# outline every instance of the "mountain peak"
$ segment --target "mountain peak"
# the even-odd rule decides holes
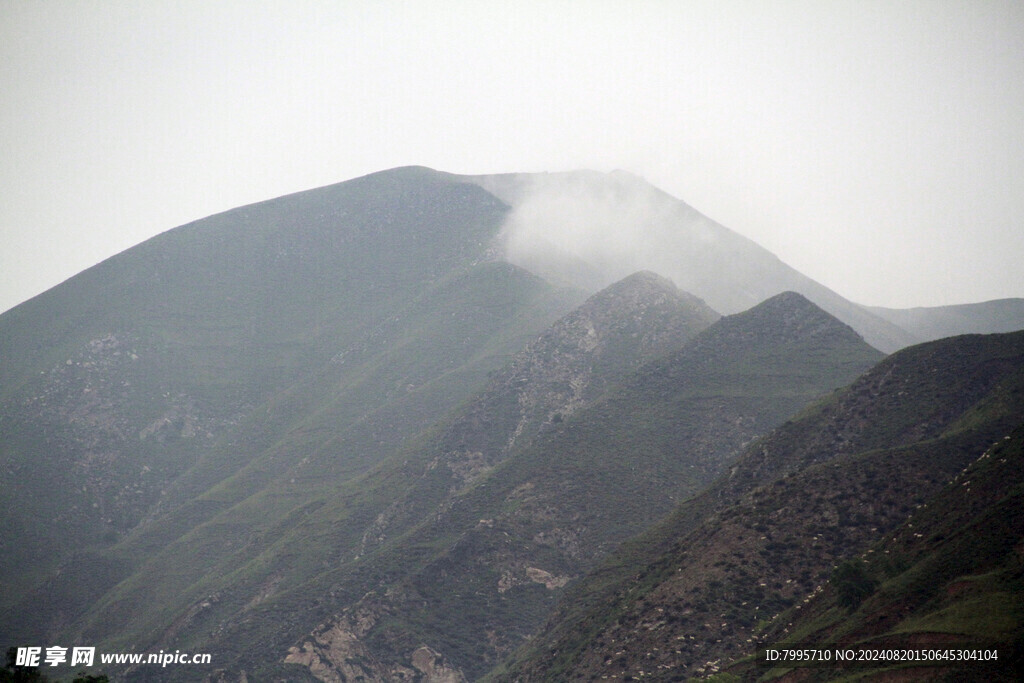
[[[671,350],[671,345],[678,345],[720,318],[719,314],[698,298],[677,288],[672,281],[651,271],[638,271],[612,284],[592,296],[574,312],[566,316],[560,323],[568,328],[584,327],[610,339],[622,338],[615,345],[626,344],[628,337],[635,340],[638,335],[643,338],[635,346],[636,352],[649,358],[661,351]]]
[[[449,445],[439,448],[461,458],[466,452],[474,456],[479,464],[493,465],[530,441],[544,425],[568,416],[597,399],[610,386],[636,370],[641,364],[680,348],[721,317],[699,299],[677,289],[671,281],[651,272],[639,272],[607,287],[552,324],[496,374],[465,411],[450,422],[441,440]],[[474,468],[458,466],[449,458],[450,468],[475,473]]]
[[[568,377],[582,372],[587,378],[577,377],[572,381],[579,391],[589,396],[645,362],[681,347],[697,334],[720,319],[719,314],[696,297],[680,290],[668,279],[649,271],[641,271],[628,276],[593,295],[576,309],[563,317],[532,343],[510,367],[528,368],[546,377]]]
[[[775,314],[813,316],[827,316],[836,319],[802,294],[794,291],[785,291],[767,298],[760,303],[748,310],[748,312],[759,310],[765,313]]]
[[[639,304],[649,300],[663,300],[667,297],[684,301],[692,308],[701,308],[711,311],[705,302],[692,294],[680,290],[671,279],[667,278],[648,270],[640,270],[611,284],[591,297],[595,305],[599,304],[606,305],[615,300],[628,300]],[[719,315],[715,314],[714,319]]]
[[[772,302],[772,305],[800,306],[801,305],[814,306],[806,297],[799,293],[794,291],[785,291],[766,299],[764,303]]]
[[[788,291],[771,297],[746,311],[726,317],[705,332],[705,344],[725,344],[726,348],[748,351],[756,347],[766,348],[779,345],[808,344],[827,346],[867,346],[862,337],[849,326],[819,307],[799,293]]]
[[[694,294],[725,315],[740,312],[782,291],[796,290],[860,331],[871,344],[889,353],[919,340],[896,325],[860,307],[790,267],[762,246],[705,216],[691,206],[637,176],[624,172],[573,171],[561,173],[464,177],[500,199],[511,208],[502,227],[502,257],[551,281],[564,281],[592,293],[632,272],[647,268],[672,278],[681,288]]]
[[[648,270],[642,270],[629,275],[606,288],[606,292],[621,290],[635,289],[640,290],[661,290],[669,292],[678,293],[679,291],[674,282],[670,279]]]
[[[769,298],[749,310],[748,313],[760,316],[774,317],[795,332],[800,331],[806,332],[810,324],[818,334],[825,328],[829,328],[836,332],[846,332],[861,338],[853,329],[803,295],[793,291],[785,291]]]

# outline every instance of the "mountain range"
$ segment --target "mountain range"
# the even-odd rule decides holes
[[[928,598],[1005,560],[1010,588],[1003,596],[1005,620],[977,608],[961,621],[947,614],[945,624],[919,623],[915,629],[894,629],[908,645],[916,632],[951,635],[933,642],[972,642],[971,636],[1017,647],[1002,654],[1020,661],[1022,636],[1019,551],[1024,535],[1019,513],[1001,514],[1020,493],[1020,471],[1004,466],[998,483],[977,487],[953,509],[943,501],[962,495],[973,462],[990,457],[992,448],[1010,448],[1024,415],[1024,333],[948,338],[907,349],[885,359],[847,387],[748,446],[728,472],[644,534],[626,544],[604,566],[576,585],[543,631],[503,677],[527,680],[587,680],[595,674],[670,680],[713,673],[753,653],[759,645],[783,642],[826,643],[839,632],[853,632],[840,642],[864,644],[885,622],[862,619],[860,634],[844,611],[832,613],[828,628],[801,610],[828,600],[835,608],[835,568],[845,560],[873,557],[878,578],[892,577],[897,595],[887,597],[902,610],[914,602],[939,611]],[[985,546],[988,556],[963,548],[945,552],[957,560],[922,579],[912,561],[888,556],[887,538],[924,538],[914,523],[930,505],[928,552],[947,534]],[[993,516],[1000,521],[991,533],[976,525]],[[973,534],[963,529],[977,516]]]
[[[917,505],[952,495],[942,485],[1024,422],[1021,352],[1024,300],[906,311],[860,307],[797,272],[763,249],[636,177],[621,172],[458,176],[410,166],[229,211],[157,236],[0,315],[0,461],[5,473],[0,551],[0,645],[92,644],[102,651],[193,651],[213,654],[207,680],[557,680],[620,675],[701,676],[729,667],[742,677],[758,643],[790,637],[778,625],[804,603],[824,615],[801,629],[818,634],[828,618],[861,638],[868,628],[835,608],[832,568],[885,542]],[[974,633],[1009,642],[1020,637],[1019,561],[1001,540],[984,560],[942,578],[963,583],[982,570],[999,574],[954,606],[921,604],[910,623],[943,622],[943,613],[1010,596],[1001,625]],[[905,573],[932,560],[901,545],[901,570],[867,564],[876,591],[856,608],[886,610]],[[106,672],[130,680],[195,680],[195,669],[121,667]],[[1006,507],[995,498],[970,510],[980,519]],[[1011,478],[989,473],[990,490],[1014,491]],[[935,553],[966,553],[951,541]],[[1021,535],[1011,518],[1003,536]],[[999,452],[1016,453],[1012,435]]]

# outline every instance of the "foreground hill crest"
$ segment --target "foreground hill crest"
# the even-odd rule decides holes
[[[909,348],[884,360],[848,387],[749,446],[723,476],[574,587],[544,630],[495,676],[497,680],[585,680],[594,675],[636,676],[640,670],[664,678],[711,675],[722,668],[751,676],[754,648],[778,642],[820,642],[816,638],[843,637],[846,644],[873,636],[900,637],[891,620],[871,621],[887,609],[915,611],[923,621],[905,620],[901,628],[941,627],[946,643],[1021,637],[1020,617],[1021,590],[1011,577],[1020,560],[1013,552],[1024,532],[1019,515],[1002,516],[990,533],[956,534],[954,544],[943,542],[963,520],[984,519],[1004,508],[1003,494],[1019,495],[1019,476],[995,485],[978,483],[980,496],[953,504],[975,478],[965,475],[946,485],[1019,426],[1024,410],[1024,333],[951,338]],[[998,627],[979,612],[961,620],[934,607],[943,589],[921,581],[921,567],[948,582],[998,567],[999,579],[981,591],[1003,591]],[[865,613],[846,624],[846,610],[835,606],[845,580],[832,569],[862,556],[874,570],[864,581],[893,579],[875,601],[864,601]],[[922,564],[885,562],[900,537],[913,543]],[[965,511],[958,518],[943,515],[948,508]],[[845,674],[816,672],[825,681]]]

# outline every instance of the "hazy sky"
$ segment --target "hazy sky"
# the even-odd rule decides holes
[[[402,165],[419,164],[457,173],[623,168],[644,177],[718,221],[765,246],[789,264],[856,302],[900,307],[970,302],[1024,294],[1024,2],[965,1],[855,2],[479,1],[212,2],[0,0],[0,311],[156,233],[229,208]]]

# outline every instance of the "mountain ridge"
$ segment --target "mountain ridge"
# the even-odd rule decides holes
[[[833,564],[864,550],[1000,438],[1018,424],[1024,408],[1024,333],[950,338],[906,349],[885,359],[846,388],[780,426],[748,447],[726,474],[623,549],[576,587],[534,642],[492,676],[497,680],[579,680],[591,675],[647,675],[667,680],[680,676],[709,676],[732,659],[752,653],[766,624],[787,608],[798,610],[829,576]]]
[[[294,646],[286,660],[314,667],[321,678],[362,675],[372,680],[386,680],[396,672],[383,663],[396,660],[404,670],[414,668],[412,656],[424,642],[436,656],[437,665],[472,678],[480,675],[530,628],[567,584],[621,541],[653,521],[723,468],[731,451],[774,419],[783,419],[791,409],[840,384],[857,370],[837,370],[832,357],[817,360],[818,385],[788,382],[790,362],[808,357],[804,343],[817,344],[814,325],[793,324],[806,317],[817,323],[829,317],[798,295],[784,296],[761,307],[792,312],[791,321],[775,321],[790,332],[768,336],[754,370],[745,364],[748,356],[727,346],[699,342],[728,319],[720,319],[679,350],[652,361],[595,403],[550,425],[535,443],[457,493],[412,535],[396,541],[391,552],[405,556],[409,548],[431,548],[442,541],[444,550],[401,580],[343,592],[362,597]],[[847,326],[835,321],[847,341],[863,352],[862,369],[881,356]],[[727,327],[736,332],[746,320],[754,332],[777,317],[756,311],[736,315]],[[731,397],[720,391],[730,373],[749,380],[740,395]],[[360,661],[377,662],[362,669],[350,668],[356,652]],[[312,592],[340,592],[327,583]],[[851,350],[836,345],[836,357],[848,356]],[[773,364],[766,346],[778,349]]]
[[[376,668],[419,675],[480,675],[535,631],[566,589],[615,548],[713,480],[746,443],[850,380],[881,358],[856,331],[801,294],[776,293],[790,279],[821,293],[773,256],[636,177],[614,174],[490,177],[498,197],[473,178],[409,166],[222,212],[163,233],[0,315],[0,464],[9,478],[0,509],[8,533],[0,541],[0,628],[4,642],[76,640],[119,651],[149,647],[214,649],[233,675],[300,676],[284,659],[308,640],[321,663],[330,662],[316,629],[349,617]],[[540,265],[568,269],[549,280],[515,262],[510,233],[526,227],[562,249]],[[721,319],[689,285],[721,281],[721,300],[755,305]],[[553,228],[559,222],[580,235],[619,236],[575,254]],[[904,426],[915,439],[946,418],[940,411]],[[894,347],[909,339],[883,324],[874,331]],[[950,385],[967,397],[974,367],[963,361],[965,377]],[[638,268],[637,253],[672,272]],[[562,186],[570,189],[563,204],[544,204]],[[382,609],[368,627],[364,608]],[[594,289],[625,268],[624,278]],[[889,404],[894,424],[906,416]],[[857,423],[844,424],[855,444]]]
[[[956,305],[899,309],[880,307],[864,307],[871,312],[909,331],[924,342],[946,337],[979,332],[995,333],[1016,331],[1024,328],[1024,298],[1006,298],[982,302]]]
[[[0,454],[7,469],[18,472],[2,503],[5,522],[24,531],[21,543],[8,545],[0,568],[5,603],[61,561],[52,548],[73,552],[76,548],[119,541],[163,507],[168,511],[248,467],[256,486],[263,475],[248,463],[262,451],[272,463],[274,443],[301,421],[305,430],[333,423],[328,412],[317,419],[306,410],[334,405],[349,413],[350,426],[393,402],[409,407],[401,421],[389,420],[386,439],[403,439],[415,425],[438,419],[535,331],[544,327],[582,298],[578,293],[556,289],[529,273],[487,257],[506,207],[478,188],[419,171],[381,174],[230,211],[166,233],[105,262],[0,316],[0,420],[3,426]],[[362,465],[351,457],[348,477],[386,449],[378,426],[350,438],[348,452],[365,455]],[[330,363],[338,352],[373,340],[360,362]],[[196,482],[175,502],[167,497],[190,476]],[[312,448],[331,449],[314,436],[297,450]],[[70,494],[51,501],[43,492],[55,487]],[[287,400],[282,400],[295,385],[307,387]],[[423,237],[408,242],[409,224]],[[431,234],[442,244],[422,243]]]
[[[602,174],[591,170],[541,174],[509,174],[467,177],[512,207],[502,231],[505,258],[550,279],[567,278],[568,282],[591,291],[634,271],[647,268],[670,278],[682,289],[695,294],[721,313],[737,313],[783,291],[798,291],[835,316],[854,327],[874,346],[888,353],[920,340],[911,334],[794,270],[755,242],[718,223],[638,177],[621,173]]]

